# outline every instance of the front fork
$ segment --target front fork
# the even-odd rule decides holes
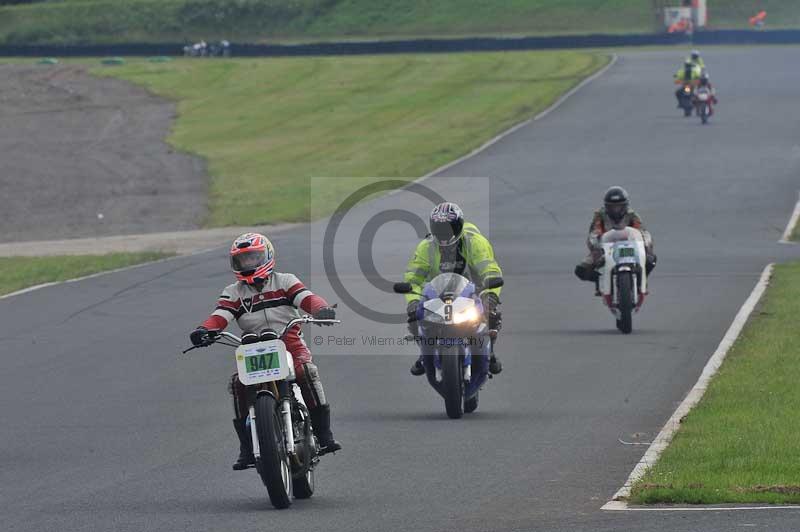
[[[284,439],[287,453],[292,457],[295,453],[294,433],[291,412],[291,401],[288,393],[284,394],[277,393],[283,386],[279,387],[274,385],[274,383],[270,383],[272,385],[272,391],[276,397],[281,397],[280,402],[281,420],[283,424]],[[257,420],[254,406],[250,405],[249,410],[250,425],[253,454],[257,460],[260,456],[260,450],[257,433]]]

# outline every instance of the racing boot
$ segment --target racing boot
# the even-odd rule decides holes
[[[240,442],[240,452],[237,461],[233,464],[232,469],[237,471],[246,469],[255,465],[255,458],[253,453],[251,436],[249,431],[245,425],[245,419],[234,419],[233,422],[236,432]]]
[[[489,361],[489,371],[492,375],[496,375],[502,372],[503,367],[497,356],[494,354],[492,354]]]
[[[420,376],[425,374],[425,370],[424,366],[422,362],[422,358],[420,356],[415,362],[410,369],[410,373],[414,376]]]
[[[318,441],[320,448],[319,455],[321,456],[342,449],[341,444],[336,441],[333,436],[330,427],[330,406],[326,404],[309,409],[311,418],[313,431]]]

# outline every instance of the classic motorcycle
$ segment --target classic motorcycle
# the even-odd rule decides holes
[[[679,93],[679,99],[680,107],[683,109],[685,117],[690,117],[694,108],[693,99],[694,93],[694,89],[691,83],[684,83]]]
[[[711,91],[706,87],[701,86],[697,90],[694,99],[698,116],[700,116],[702,124],[707,124],[710,116],[712,96]]]
[[[319,461],[319,445],[313,433],[310,415],[295,380],[294,363],[282,339],[291,328],[298,324],[313,323],[323,325],[338,324],[341,320],[329,319],[317,319],[307,316],[291,319],[281,333],[268,329],[261,333],[258,342],[242,344],[242,339],[228,332],[209,331],[203,345],[188,348],[183,353],[215,343],[236,348],[235,356],[239,378],[252,395],[246,425],[251,433],[255,467],[268,492],[270,500],[275,508],[282,509],[289,507],[293,498],[303,499],[312,497],[315,487],[315,468]]]
[[[419,344],[423,353],[422,361],[428,381],[444,400],[447,416],[454,419],[462,418],[463,413],[471,413],[477,409],[480,389],[491,376],[489,372],[489,363],[497,331],[490,329],[484,317],[483,306],[475,285],[463,276],[453,273],[444,273],[437,276],[424,286],[421,296],[422,302],[417,309],[416,334],[409,337]],[[484,289],[503,287],[503,278],[496,277],[485,280]],[[411,283],[396,283],[393,288],[396,293],[414,293]]]
[[[598,291],[606,305],[615,317],[617,328],[624,334],[631,334],[633,327],[633,313],[639,311],[647,294],[646,253],[644,239],[641,231],[631,227],[621,229],[613,229],[603,234],[600,240],[604,253],[604,259],[597,270],[599,274]]]

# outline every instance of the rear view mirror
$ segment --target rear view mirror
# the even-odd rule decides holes
[[[401,282],[393,284],[393,289],[395,293],[402,294],[407,294],[412,292],[413,288],[411,284],[406,282]]]
[[[492,289],[499,288],[504,286],[504,281],[502,277],[493,277],[485,280],[483,284],[483,289]]]

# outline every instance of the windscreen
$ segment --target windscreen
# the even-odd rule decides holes
[[[633,228],[626,228],[618,230],[614,229],[607,232],[602,236],[602,243],[611,243],[629,240],[633,241],[636,240],[642,240],[641,233],[637,230]]]
[[[446,293],[458,295],[461,294],[470,282],[467,278],[455,273],[443,273],[431,280],[430,285],[439,297]]]

